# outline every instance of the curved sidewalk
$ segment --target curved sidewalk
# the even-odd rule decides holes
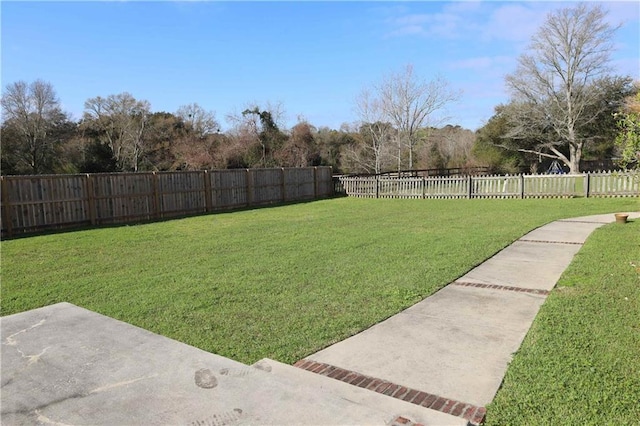
[[[352,384],[366,383],[364,387],[433,409],[465,418],[473,423],[481,422],[485,405],[492,401],[501,383],[513,353],[518,350],[540,307],[588,236],[598,227],[616,220],[613,213],[554,221],[532,231],[438,292],[404,311],[352,337],[331,346],[296,363],[298,367],[338,378],[345,378]],[[635,211],[629,219],[640,217]]]

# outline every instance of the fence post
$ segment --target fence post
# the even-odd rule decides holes
[[[250,169],[246,169],[246,183],[247,199],[247,203],[250,207],[253,203],[253,190],[252,179],[253,177]]]
[[[8,186],[7,181],[5,177],[0,177],[1,187],[0,189],[2,193],[1,198],[4,209],[3,208],[2,220],[5,226],[7,236],[10,237],[13,235],[13,228],[11,220],[10,204],[10,200],[8,192]]]
[[[376,199],[379,198],[379,177],[377,174],[375,177],[375,197]]]
[[[318,191],[319,193],[318,186],[319,186],[317,172],[317,167],[314,166],[313,168],[313,172],[314,192],[314,197],[313,195],[314,200],[318,199]]]
[[[155,170],[152,174],[152,185],[153,191],[152,198],[153,196],[152,203],[152,214],[153,218],[157,219],[161,217],[160,208],[160,200],[158,180],[159,180],[157,173]]]
[[[471,199],[473,194],[473,184],[472,177],[473,176],[469,175],[467,180],[468,188],[468,199]]]
[[[525,180],[524,175],[522,172],[520,175],[520,198],[523,199],[525,198]]]
[[[204,170],[204,179],[205,201],[205,208],[206,212],[210,212],[212,209],[211,185],[210,175],[208,171],[209,170]]]
[[[88,205],[90,224],[94,227],[96,224],[96,219],[97,213],[96,208],[95,197],[94,180],[92,174],[86,174],[86,189],[88,201]]]
[[[283,166],[281,169],[281,188],[282,198],[282,202],[286,202],[286,190],[285,173],[285,169]]]
[[[584,192],[585,198],[589,198],[590,192],[590,174],[591,173],[587,172],[584,179]]]
[[[426,179],[423,175],[422,180],[422,199],[426,199]]]

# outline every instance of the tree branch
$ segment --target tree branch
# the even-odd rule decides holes
[[[496,144],[495,146],[506,149],[506,150],[515,151],[526,153],[530,153],[534,154],[548,158],[558,159],[562,160],[561,156],[550,154],[544,153],[540,151],[526,149],[520,148],[514,148],[501,144]]]

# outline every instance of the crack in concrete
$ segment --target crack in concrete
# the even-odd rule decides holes
[[[125,381],[118,382],[99,387],[90,391],[86,394],[89,395],[106,391],[112,389],[124,386],[138,382],[144,380],[157,377],[159,375],[156,373],[151,375]]]
[[[25,333],[35,328],[40,326],[46,322],[46,319],[42,319],[42,320],[28,328],[21,330],[5,338],[5,343],[9,346],[14,346],[18,343],[17,342],[14,338],[16,336],[20,334]]]
[[[43,415],[39,410],[34,411],[37,416],[37,420],[42,423],[47,425],[58,426],[73,426],[66,423],[63,423],[55,421]]]
[[[51,347],[49,346],[45,348],[38,354],[34,355],[25,355],[23,351],[18,348],[15,349],[20,353],[20,354],[22,358],[24,358],[28,359],[27,364],[27,366],[29,366],[36,363],[40,360],[40,357]]]

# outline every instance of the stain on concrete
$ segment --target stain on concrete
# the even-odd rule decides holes
[[[240,378],[252,375],[256,373],[255,369],[251,367],[246,367],[242,368],[224,368],[219,370],[219,374],[223,376],[233,377],[236,378]]]
[[[8,421],[6,419],[12,415],[28,415],[33,414],[37,415],[43,410],[48,408],[71,400],[83,398],[87,394],[79,393],[75,393],[70,395],[60,397],[60,398],[44,402],[39,405],[35,407],[28,407],[23,404],[18,405],[22,408],[14,410],[8,409],[4,403],[0,412],[0,417],[4,422]],[[17,422],[14,424],[24,424],[24,422],[21,423]],[[12,422],[7,422],[8,424],[12,424]]]
[[[200,369],[195,372],[195,384],[199,387],[206,389],[216,388],[218,381],[214,374],[208,369]]]
[[[262,360],[260,361],[259,361],[253,365],[254,368],[267,372],[271,372],[272,370],[271,364],[270,366],[267,361]]]

